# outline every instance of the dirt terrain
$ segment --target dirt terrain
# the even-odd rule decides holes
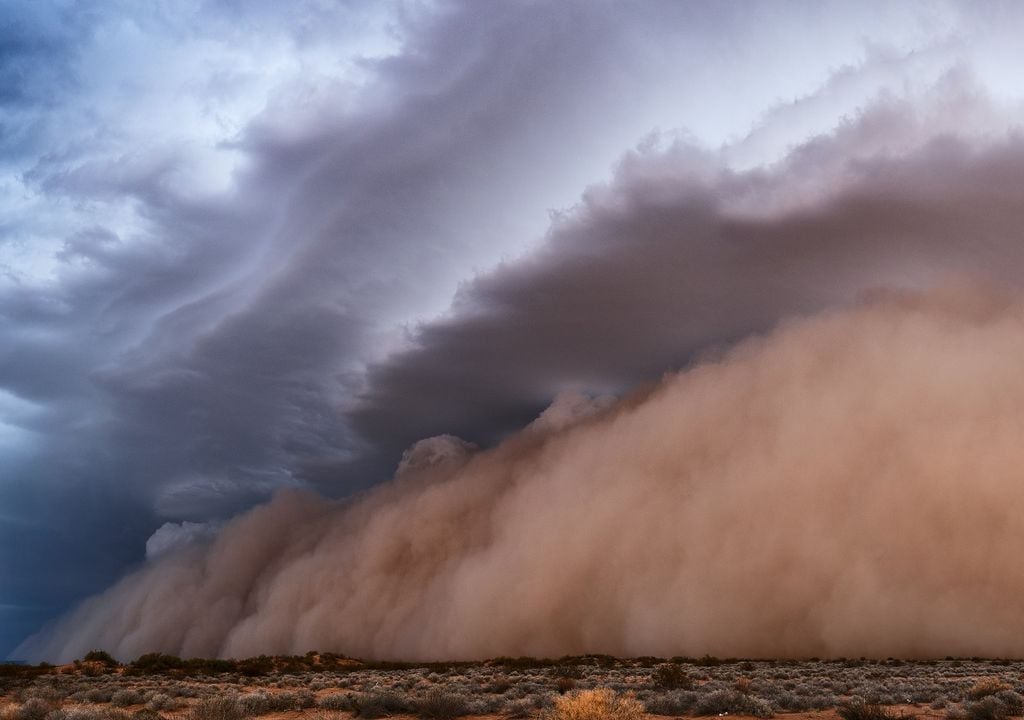
[[[751,717],[784,716],[792,720],[879,720],[914,717],[924,720],[1001,720],[1024,713],[1024,661],[945,660],[928,662],[849,660],[821,661],[725,661],[714,659],[620,659],[598,656],[546,660],[504,658],[478,663],[368,663],[325,654],[237,661],[182,660],[154,654],[122,666],[101,652],[92,655],[99,658],[61,666],[0,666],[0,720],[243,720],[260,717],[264,720],[410,718],[429,720],[523,718],[546,717],[555,720],[634,720],[611,710],[570,712],[570,702],[601,688],[642,715],[677,717],[735,715]]]

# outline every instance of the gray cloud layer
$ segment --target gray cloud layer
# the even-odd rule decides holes
[[[967,115],[996,116],[961,76],[951,76],[921,105],[883,100],[836,134],[802,145],[775,167],[740,173],[723,168],[719,157],[682,144],[626,157],[610,185],[592,188],[578,207],[554,222],[544,248],[464,285],[448,318],[419,327],[410,348],[370,367],[364,405],[353,414],[355,426],[380,443],[404,443],[445,430],[485,440],[565,386],[620,391],[777,321],[849,301],[870,287],[919,287],[947,274],[974,274],[1016,284],[1024,259],[1024,237],[1020,228],[1024,171],[1024,144],[1013,133],[983,142],[954,134]],[[888,151],[895,138],[902,152]]]

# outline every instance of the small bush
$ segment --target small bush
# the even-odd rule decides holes
[[[468,714],[467,699],[459,694],[448,692],[438,689],[433,689],[425,697],[416,704],[416,710],[419,717],[429,720],[450,720]]]
[[[976,701],[1012,688],[1003,682],[996,678],[984,678],[975,683],[965,694],[968,699]]]
[[[564,694],[576,688],[577,682],[575,678],[563,676],[556,679],[556,688],[560,694]]]
[[[190,708],[186,716],[187,720],[242,720],[243,716],[235,698],[230,696],[219,696],[201,700]]]
[[[95,688],[87,690],[83,695],[84,700],[91,703],[108,703],[111,701],[113,692],[110,688]]]
[[[305,709],[312,708],[316,703],[316,698],[314,694],[306,690],[302,690],[294,693],[294,707],[297,709]]]
[[[133,689],[122,689],[112,693],[110,701],[112,705],[119,707],[124,707],[143,703],[144,699],[141,693]]]
[[[723,689],[701,696],[695,705],[694,712],[697,715],[745,714],[760,717],[771,717],[775,714],[770,703],[759,698],[754,698],[736,690],[727,690]]]
[[[1000,702],[993,695],[983,697],[977,701],[965,703],[964,708],[965,716],[971,720],[1004,720],[1008,715]]]
[[[236,700],[239,710],[244,716],[256,716],[265,714],[271,711],[267,695],[263,693],[249,693],[239,696]]]
[[[317,701],[317,705],[320,709],[336,711],[344,711],[348,712],[353,710],[351,699],[349,695],[341,693],[334,693],[323,696]]]
[[[555,698],[553,709],[546,714],[546,720],[643,720],[644,706],[631,694],[616,694],[613,690],[606,688],[577,691]]]
[[[964,710],[966,717],[970,720],[1004,720],[1009,717],[1020,715],[1024,709],[1024,697],[1012,690],[1004,689],[992,694],[984,695],[980,700],[965,703]]]
[[[839,716],[842,720],[910,720],[913,716],[901,714],[877,704],[867,703],[863,701],[853,700],[853,701],[841,704],[836,708]]]
[[[130,674],[154,674],[168,672],[166,671],[180,669],[184,666],[184,661],[175,656],[158,653],[148,653],[141,656],[129,665],[127,672]]]
[[[408,712],[413,709],[402,697],[392,692],[375,692],[371,693],[363,693],[351,696],[352,710],[356,716],[369,720],[387,716],[391,714]]]
[[[114,667],[119,664],[114,657],[104,650],[90,650],[83,658],[84,661],[89,662],[97,662],[110,667]]]
[[[504,675],[497,675],[487,684],[482,688],[485,693],[499,694],[503,694],[512,687],[512,684],[508,677]]]
[[[663,715],[679,716],[690,712],[697,702],[698,694],[692,691],[671,691],[657,694],[645,701],[645,706],[648,713]]]
[[[41,698],[30,698],[23,703],[17,710],[15,716],[16,720],[44,720],[49,713],[55,709],[54,705],[50,702]]]
[[[163,693],[154,693],[146,702],[146,708],[154,712],[167,711],[172,711],[181,706],[181,702]]]
[[[670,689],[683,689],[688,690],[693,689],[694,681],[681,665],[674,663],[659,665],[653,675],[654,683],[660,687]]]

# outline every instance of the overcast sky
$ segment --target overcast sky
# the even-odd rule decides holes
[[[1024,97],[1024,8],[1017,3],[637,2],[451,2],[0,0],[0,657],[46,621],[144,561],[147,548],[202,533],[283,487],[304,486],[340,498],[387,479],[412,441],[447,432],[484,446],[528,422],[561,390],[619,394],[786,318],[845,303],[878,286],[915,287],[954,272],[1019,283],[1024,269],[1024,148],[1017,131]]]

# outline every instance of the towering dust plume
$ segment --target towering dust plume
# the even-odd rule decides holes
[[[126,659],[154,649],[187,656],[242,656],[323,649],[376,658],[430,659],[599,652],[623,655],[830,656],[1024,655],[1024,373],[1024,304],[1018,299],[962,288],[917,295],[878,296],[851,309],[792,323],[610,407],[564,396],[534,424],[493,450],[477,452],[453,437],[425,440],[408,453],[394,481],[346,505],[291,492],[232,521],[213,542],[162,555],[24,645],[18,652],[34,658],[69,659],[101,646]]]

